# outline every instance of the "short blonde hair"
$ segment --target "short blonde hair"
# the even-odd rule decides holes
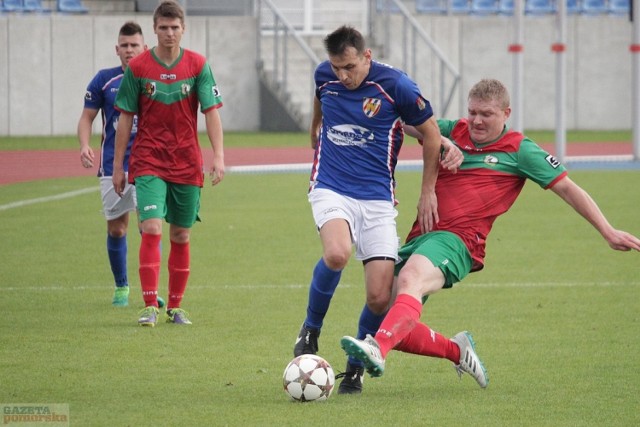
[[[473,86],[469,92],[468,99],[478,99],[484,101],[492,101],[494,100],[498,102],[501,108],[508,108],[510,105],[510,97],[507,88],[499,81],[495,79],[482,79]]]

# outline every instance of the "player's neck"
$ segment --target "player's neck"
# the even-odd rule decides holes
[[[157,58],[163,63],[168,66],[170,66],[177,60],[180,55],[181,50],[180,46],[170,47],[164,47],[159,45],[155,47],[154,52]]]

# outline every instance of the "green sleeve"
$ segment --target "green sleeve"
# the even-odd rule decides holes
[[[535,182],[543,188],[547,188],[549,184],[553,182],[556,178],[566,171],[566,168],[553,156],[544,150],[538,145],[528,138],[524,138],[521,143],[518,153],[518,166],[523,175]]]
[[[137,80],[130,68],[131,67],[126,67],[123,78],[116,96],[115,105],[119,109],[123,111],[134,113],[138,113],[138,101]]]
[[[450,136],[452,131],[454,127],[457,123],[459,121],[455,120],[438,119],[437,122],[439,126],[441,135],[448,137]]]
[[[206,61],[200,73],[197,78],[197,83],[198,97],[202,112],[204,112],[212,107],[222,103],[222,98],[209,64]]]

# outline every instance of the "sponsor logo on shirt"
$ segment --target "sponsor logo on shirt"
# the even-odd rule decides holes
[[[381,108],[381,100],[374,98],[364,98],[362,106],[363,111],[365,115],[369,118],[371,118],[378,114]]]
[[[374,132],[368,129],[354,124],[343,124],[329,128],[327,132],[327,138],[333,143],[340,146],[362,146],[369,142],[374,142]]]
[[[552,155],[548,155],[545,159],[554,169],[558,168],[560,166],[560,162]]]
[[[169,74],[164,73],[160,74],[160,79],[163,80],[176,80],[177,78],[176,74]]]
[[[92,93],[90,91],[86,91],[85,96],[85,100],[89,101],[93,100]]]
[[[217,85],[216,85],[212,87],[212,93],[214,97],[218,97],[220,96],[220,92]]]

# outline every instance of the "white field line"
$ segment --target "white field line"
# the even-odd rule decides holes
[[[261,173],[309,173],[311,169],[311,163],[295,163],[291,164],[257,165],[243,166],[231,166],[227,168],[227,172],[234,173],[246,174]],[[44,203],[57,200],[65,199],[85,194],[95,191],[99,191],[100,187],[91,187],[59,194],[31,199],[22,200],[2,205],[0,205],[0,211],[3,211],[39,203]],[[408,161],[399,161],[396,170],[418,170],[422,162],[410,160]]]
[[[69,192],[48,196],[37,198],[18,201],[2,205],[0,205],[0,211],[2,211],[25,206],[33,204],[50,202],[51,201],[65,199],[74,197],[92,192],[98,191],[101,189],[98,187],[89,187],[91,188],[86,188]]]
[[[552,288],[556,287],[565,288],[592,287],[640,286],[640,282],[583,282],[561,283],[517,283],[471,283],[467,284],[461,283],[455,285],[456,287],[477,288]],[[253,290],[276,289],[308,289],[309,284],[287,284],[283,285],[265,284],[229,284],[217,286],[194,284],[190,284],[190,290]],[[51,285],[49,286],[7,286],[9,287],[0,286],[0,291],[8,292],[19,291],[55,292],[56,291],[88,291],[103,290],[109,288],[109,285],[81,286],[71,286]],[[358,288],[362,285],[340,284],[340,288]]]

